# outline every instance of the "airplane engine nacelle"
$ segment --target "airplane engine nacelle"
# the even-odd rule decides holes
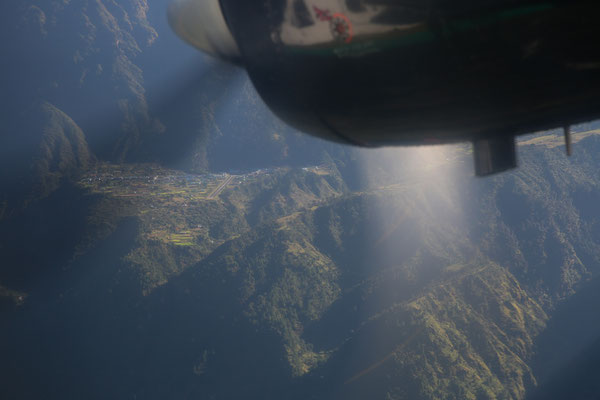
[[[193,45],[216,56],[242,64],[265,102],[283,120],[303,131],[330,140],[364,146],[415,145],[473,141],[477,175],[486,175],[516,166],[514,136],[539,130],[566,126],[600,117],[600,26],[597,22],[600,3],[592,1],[453,0],[175,0],[170,7],[170,21],[175,31]]]

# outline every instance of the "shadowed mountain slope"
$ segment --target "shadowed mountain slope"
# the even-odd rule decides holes
[[[591,204],[597,187],[592,156],[600,144],[593,136],[576,145],[577,157],[563,164],[557,149],[534,146],[523,147],[523,169],[487,180],[471,179],[462,174],[464,154],[415,180],[409,171],[377,186],[349,192],[336,166],[276,170],[240,176],[214,199],[192,198],[192,182],[166,171],[142,169],[159,192],[171,191],[156,197],[131,178],[140,173],[121,165],[107,170],[127,178],[92,185],[87,177],[78,186],[94,201],[85,213],[88,240],[61,272],[28,291],[26,299],[4,315],[7,326],[0,341],[10,362],[3,365],[4,387],[13,398],[34,398],[45,392],[56,396],[174,398],[302,398],[473,399],[494,398],[521,399],[547,375],[534,367],[537,338],[562,302],[574,295],[588,278],[597,276],[595,222]],[[113,226],[102,234],[88,235],[103,226],[101,220]],[[459,175],[450,177],[441,171],[457,167]],[[213,225],[206,232],[183,227]],[[42,383],[32,388],[25,384],[30,377]],[[184,201],[195,205],[185,212]],[[169,223],[177,230],[167,235]]]

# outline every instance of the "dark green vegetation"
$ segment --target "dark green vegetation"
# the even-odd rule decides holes
[[[54,397],[249,398],[522,399],[547,373],[534,371],[536,340],[545,327],[556,306],[572,296],[582,284],[598,274],[600,216],[594,211],[599,194],[595,153],[600,151],[600,139],[595,135],[578,142],[574,159],[566,159],[559,149],[536,145],[521,146],[523,169],[486,180],[468,178],[468,156],[458,149],[440,153],[429,169],[425,157],[411,170],[407,160],[406,173],[381,176],[380,182],[363,181],[360,188],[350,190],[336,162],[311,168],[279,169],[236,175],[216,198],[209,197],[226,175],[192,175],[151,165],[99,165],[82,176],[68,194],[87,206],[77,218],[86,222],[62,266],[28,288],[1,289],[6,327],[2,334],[2,350],[10,362],[3,365],[4,387],[13,398],[34,398],[49,393]],[[27,209],[50,207],[53,194]],[[369,161],[373,171],[387,166],[382,156],[378,166]],[[6,233],[2,243],[13,243],[12,234]],[[8,275],[4,282],[20,282]],[[415,170],[427,171],[414,177]]]
[[[540,398],[594,397],[600,323],[595,312],[600,261],[600,157],[600,140],[592,125],[576,136],[573,158],[567,159],[558,146],[563,139],[547,133],[528,138],[520,145],[521,169],[487,179],[473,179],[468,148],[392,151],[356,151],[319,142],[288,129],[269,115],[243,75],[233,68],[190,57],[185,47],[168,35],[162,1],[4,1],[0,6],[4,88],[0,161],[0,397],[14,399],[114,398],[161,399],[522,399],[535,391]]]
[[[135,217],[139,222],[139,231],[136,246],[125,258],[127,262],[136,272],[145,293],[166,282],[172,274],[176,274],[202,259],[224,243],[237,237],[253,225],[319,204],[342,194],[345,186],[335,171],[335,166],[325,166],[292,170],[285,168],[261,170],[241,175],[217,174],[188,174],[178,171],[165,169],[155,165],[115,165],[105,164],[98,166],[81,177],[78,182],[78,186],[85,189],[88,194],[99,196],[89,220],[91,231],[95,228],[105,230],[103,235],[109,234],[106,224],[110,222],[117,225],[122,217]]]

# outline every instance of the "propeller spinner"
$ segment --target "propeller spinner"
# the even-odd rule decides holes
[[[600,13],[600,3],[591,1],[457,0],[174,0],[169,6],[169,21],[175,32],[188,43],[217,57],[243,65],[264,101],[279,117],[302,131],[330,140],[364,146],[441,144],[468,141],[474,142],[475,173],[480,176],[496,173],[516,166],[515,136],[600,118],[600,26],[595,19]]]

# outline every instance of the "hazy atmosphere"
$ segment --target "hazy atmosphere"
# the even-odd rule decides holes
[[[474,177],[471,144],[365,149],[327,142],[294,130],[274,116],[257,94],[244,69],[200,53],[174,36],[166,20],[167,0],[10,0],[0,3],[1,88],[0,189],[0,399],[370,399],[393,400],[458,399],[600,399],[600,187],[600,122],[590,122],[573,127],[573,156],[566,157],[561,131],[536,132],[518,139],[519,168],[485,178]]]

